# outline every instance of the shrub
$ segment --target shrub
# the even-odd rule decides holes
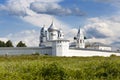
[[[41,55],[37,52],[36,52],[31,55]]]
[[[57,64],[55,63],[51,63],[53,64],[47,65],[46,66],[42,68],[41,72],[42,76],[45,80],[65,80],[66,78],[66,74],[63,68],[61,67]]]
[[[116,55],[115,54],[111,54],[110,57],[116,57]]]

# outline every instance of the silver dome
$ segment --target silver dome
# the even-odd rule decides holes
[[[48,29],[49,32],[54,31],[58,31],[58,29],[54,26],[53,21]]]

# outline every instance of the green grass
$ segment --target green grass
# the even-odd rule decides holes
[[[55,57],[47,56],[29,55],[25,55],[21,56],[0,56],[0,80],[120,80],[120,57],[115,56],[111,57]]]

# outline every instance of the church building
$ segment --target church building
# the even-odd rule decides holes
[[[54,24],[53,21],[48,29],[46,28],[45,27],[45,26],[42,27],[40,31],[40,42],[39,46],[42,47],[52,47],[52,42],[57,40],[58,41],[65,41],[69,42],[69,40],[65,40],[64,38],[64,34],[62,30],[63,29],[57,29]],[[76,42],[75,46],[76,44],[75,48],[85,48],[85,42],[84,37],[85,37],[82,29],[79,28],[78,31],[76,38]]]
[[[111,47],[108,46],[95,44],[91,46],[91,45],[88,47],[86,47],[84,32],[84,30],[79,28],[77,34],[74,35],[76,35],[74,45],[70,43],[70,41],[65,39],[64,37],[65,37],[64,33],[63,33],[62,29],[58,29],[54,24],[53,22],[52,22],[49,27],[48,29],[44,26],[41,28],[40,33],[40,37],[39,41],[40,39],[39,47],[6,47],[0,48],[0,55],[12,55],[31,54],[38,53],[42,55],[46,55],[47,53],[47,55],[56,56],[68,56],[66,57],[71,56],[69,57],[76,56],[88,57],[93,56],[103,56],[107,57],[111,55],[113,55],[120,56],[120,53],[115,51],[111,51]]]
[[[79,28],[75,38],[77,39],[75,39],[75,43],[74,47],[71,47],[70,42],[70,41],[65,39],[64,36],[65,38],[63,31],[61,29],[57,29],[57,28],[54,24],[53,22],[52,22],[48,29],[43,26],[40,31],[40,42],[39,47],[44,48],[51,47],[52,49],[51,55],[56,56],[103,56],[101,55],[105,56],[109,56],[112,54],[109,54],[113,51],[111,51],[111,47],[101,46],[100,45],[98,49],[96,46],[89,46],[89,48],[84,47],[86,46],[85,43],[85,38],[83,29],[81,29]]]

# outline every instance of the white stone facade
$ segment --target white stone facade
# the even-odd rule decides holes
[[[118,52],[109,51],[111,50],[111,47],[106,47],[104,46],[100,47],[100,46],[95,48],[99,48],[97,49],[86,49],[85,46],[84,34],[82,30],[80,29],[79,28],[78,33],[76,37],[76,45],[74,47],[70,47],[69,42],[69,40],[65,40],[64,38],[64,34],[63,34],[62,30],[58,29],[54,26],[53,21],[52,23],[48,29],[47,30],[44,26],[41,30],[40,33],[40,42],[39,47],[24,47],[8,48],[0,48],[0,55],[6,55],[4,54],[10,55],[14,55],[29,54],[38,53],[42,54],[46,54],[54,56],[80,56],[84,57],[97,56],[105,56],[105,57],[109,56],[113,54],[119,56],[120,56],[120,53]]]
[[[25,55],[37,53],[41,54],[46,55],[46,54],[54,56],[62,56],[71,57],[76,56],[81,57],[79,56],[84,57],[88,57],[97,56],[101,56],[108,57],[112,55],[120,56],[120,53],[119,52],[105,51],[96,50],[86,49],[79,49],[69,48],[68,44],[68,40],[67,43],[66,42],[67,41],[63,41],[61,44],[59,41],[54,41],[53,44],[54,47],[48,47],[44,48],[36,47],[24,47],[20,48],[22,47],[16,48],[18,47],[14,48],[13,47],[11,48],[0,48],[0,55],[7,55],[5,54],[10,55]],[[66,44],[65,44],[63,43],[65,42]],[[67,46],[67,50],[66,48]]]
[[[56,41],[52,41],[52,55],[55,56],[65,56],[63,54],[70,52],[69,51],[69,41],[67,40],[54,40]]]
[[[0,55],[25,55],[38,53],[41,54],[47,54],[52,55],[52,48],[50,47],[43,48],[37,47],[14,47],[16,48],[12,47],[3,47],[1,48],[0,49]]]
[[[44,48],[47,47],[50,47],[50,45],[48,46],[48,43],[51,44],[52,54],[50,55],[55,56],[85,56],[83,57],[90,56],[109,56],[113,54],[118,55],[116,56],[120,56],[120,53],[114,52],[111,51],[111,47],[100,46],[93,49],[85,49],[85,42],[84,37],[85,39],[84,33],[82,29],[79,29],[76,37],[76,46],[71,48],[68,46],[70,46],[69,44],[69,40],[65,40],[64,38],[64,34],[63,34],[62,30],[57,29],[54,25],[53,22],[52,23],[48,29],[48,32],[47,30],[49,37],[45,39],[47,39],[46,41],[48,42],[41,42],[41,44],[44,44]]]

